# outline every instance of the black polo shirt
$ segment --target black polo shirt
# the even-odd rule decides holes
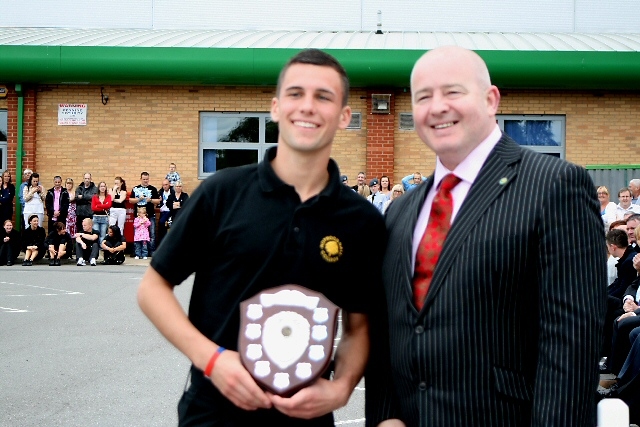
[[[378,284],[385,232],[382,216],[370,203],[340,183],[338,168],[332,160],[329,164],[330,183],[318,196],[302,203],[294,188],[282,182],[275,174],[269,160],[257,164],[222,170],[202,183],[196,190],[177,221],[173,224],[167,240],[154,255],[151,265],[173,285],[178,285],[192,273],[196,274],[189,312],[189,317],[196,327],[215,342],[227,348],[235,349],[239,325],[238,308],[240,302],[267,288],[293,283],[321,292],[340,307],[352,312],[368,312],[370,304],[369,298],[371,286]],[[339,247],[339,253],[335,255],[326,252],[332,241]],[[275,157],[276,149],[271,149],[266,157],[270,160]]]
[[[178,285],[192,273],[196,273],[189,310],[189,318],[198,330],[218,344],[233,350],[237,349],[240,302],[265,289],[286,284],[297,284],[320,292],[340,307],[349,312],[367,313],[371,311],[373,295],[381,289],[381,262],[386,242],[383,218],[374,206],[340,182],[338,167],[332,159],[328,164],[329,184],[319,195],[302,203],[294,188],[282,182],[273,171],[270,162],[276,155],[276,148],[271,148],[262,163],[221,170],[202,183],[196,190],[151,261],[152,267],[172,285]]]

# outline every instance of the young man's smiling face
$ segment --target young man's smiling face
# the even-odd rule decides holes
[[[272,101],[271,110],[271,117],[279,124],[279,149],[311,153],[323,150],[330,150],[331,144],[337,130],[346,128],[351,118],[351,112],[350,107],[342,105],[343,91],[340,75],[331,67],[297,63],[291,65],[286,71],[282,80],[280,91]]]

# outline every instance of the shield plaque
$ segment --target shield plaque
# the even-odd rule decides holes
[[[313,382],[325,372],[331,360],[334,340],[337,328],[337,316],[339,308],[322,294],[297,285],[286,285],[268,289],[240,303],[241,322],[238,343],[238,350],[243,364],[259,385],[265,389],[282,396],[291,396],[297,391]]]

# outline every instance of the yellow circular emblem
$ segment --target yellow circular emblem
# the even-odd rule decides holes
[[[326,236],[321,240],[320,245],[320,252],[323,259],[328,262],[332,263],[338,261],[343,252],[342,244],[338,238],[334,236]]]

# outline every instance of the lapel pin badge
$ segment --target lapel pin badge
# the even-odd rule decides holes
[[[500,179],[499,182],[500,185],[504,185],[507,184],[508,180],[506,177],[504,177]]]

